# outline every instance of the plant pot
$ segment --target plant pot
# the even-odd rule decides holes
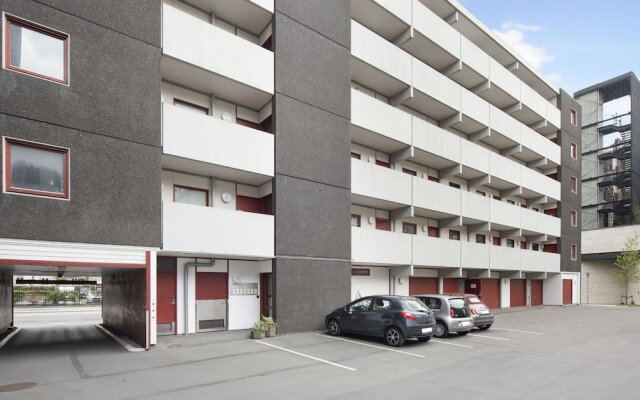
[[[269,327],[267,333],[266,331],[266,336],[269,337],[275,337],[276,335],[276,328],[274,325],[273,327]]]
[[[256,339],[264,339],[266,334],[266,332],[262,331],[251,331],[251,338]]]

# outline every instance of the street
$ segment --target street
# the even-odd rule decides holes
[[[42,307],[14,307],[14,325],[21,328],[33,327],[56,326],[83,325],[89,324],[92,325],[102,322],[100,306],[46,306]]]

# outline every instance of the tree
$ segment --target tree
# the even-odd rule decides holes
[[[614,263],[613,273],[616,280],[625,284],[625,297],[628,298],[628,287],[630,283],[636,283],[640,282],[640,270],[638,266],[640,262],[640,253],[639,246],[640,236],[637,234],[626,239],[624,247]]]

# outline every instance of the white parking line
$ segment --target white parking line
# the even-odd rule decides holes
[[[505,341],[509,341],[511,340],[506,338],[502,338],[496,337],[483,335],[473,334],[468,334],[467,336],[477,337],[484,338],[499,340]]]
[[[255,341],[255,342],[281,350],[307,358],[334,366],[352,371],[357,371],[357,369],[353,368],[326,360],[305,354],[288,349],[268,343],[258,340]]]
[[[417,357],[422,358],[426,358],[426,356],[414,353],[407,352],[379,346],[369,344],[351,340],[330,336],[323,334],[315,334],[318,336],[347,342],[369,347],[377,348],[377,349],[389,351]]]
[[[433,339],[432,338],[431,342],[455,346],[466,348],[474,348],[471,346],[454,343],[447,342]]]
[[[498,330],[512,332],[522,333],[527,334],[540,335],[544,335],[544,333],[528,331],[517,330],[501,328],[495,328],[495,327],[491,329],[494,330]]]

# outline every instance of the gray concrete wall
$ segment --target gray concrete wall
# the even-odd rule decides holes
[[[0,334],[13,325],[13,276],[7,272],[0,272]]]
[[[282,332],[291,332],[323,329],[325,314],[349,301],[351,256],[350,217],[350,2],[345,0],[313,1],[276,0],[274,22],[275,76],[274,114],[275,146],[274,213],[275,217],[274,314]]]
[[[126,335],[142,346],[146,347],[146,272],[143,268],[134,270],[107,272],[102,274],[102,313],[103,323]]]
[[[78,0],[0,0],[0,11],[70,34],[70,84],[66,86],[7,70],[0,70],[0,135],[70,148],[70,201],[0,193],[0,237],[23,239],[128,245],[159,246],[161,225],[160,164],[160,2],[155,0],[101,1],[88,7],[86,2]]]
[[[582,262],[581,287],[581,301],[585,304],[620,304],[621,300],[621,296],[625,296],[625,284],[615,280],[612,271],[614,267],[614,260],[590,260]],[[628,295],[633,297],[634,302],[640,305],[640,285],[636,283],[632,283],[628,285]]]

